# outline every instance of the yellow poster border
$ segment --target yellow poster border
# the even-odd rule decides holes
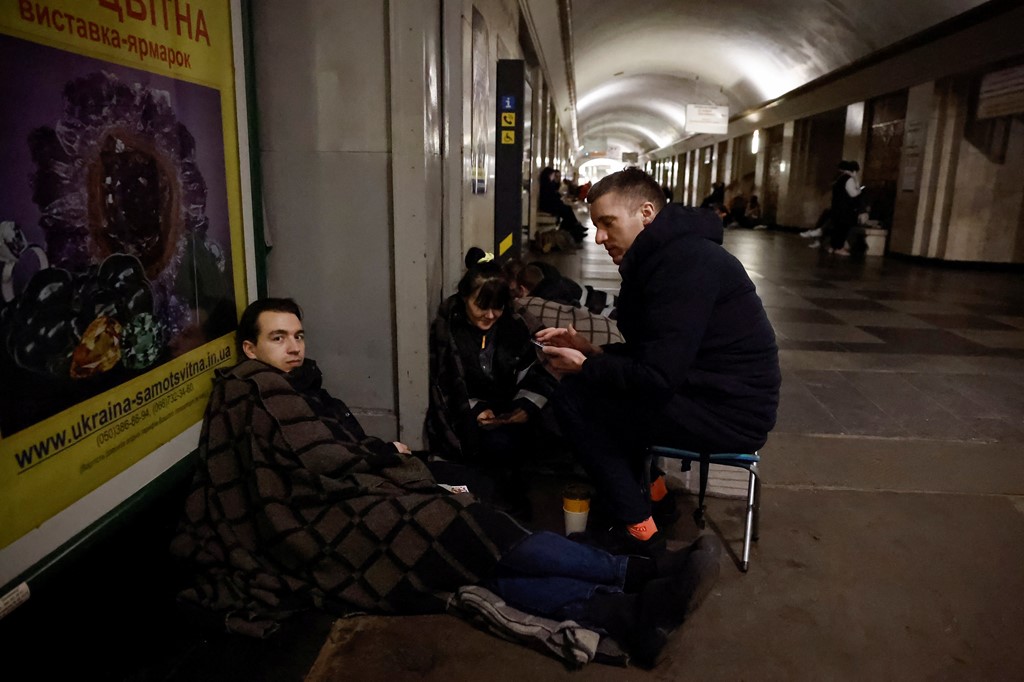
[[[76,506],[110,510],[139,489],[122,490],[98,504],[88,499],[100,486],[107,490],[115,480],[138,478],[127,474],[130,469],[152,469],[143,460],[177,441],[181,451],[172,458],[179,460],[195,448],[194,442],[182,443],[182,434],[193,433],[205,407],[213,371],[234,363],[234,335],[229,333],[98,396],[82,402],[23,431],[0,440],[0,585],[45,553],[67,540],[69,536],[40,531],[53,526],[81,529],[95,517],[68,524],[55,518],[73,515]],[[148,58],[135,61],[125,55],[64,39],[54,40],[12,22],[10,17],[26,4],[21,2],[4,3],[0,11],[0,32],[21,39],[219,91],[233,282],[237,315],[252,294],[253,250],[246,236],[252,219],[251,209],[242,199],[249,196],[247,157],[248,130],[239,112],[245,110],[241,48],[241,12],[239,0],[190,0],[191,11],[204,13],[208,32],[221,43],[221,49],[194,62],[205,65],[199,75],[174,71],[171,65]],[[40,438],[31,436],[70,428],[73,417],[80,433],[72,446],[27,468],[17,467],[13,452]],[[94,0],[92,5],[68,0],[51,0],[31,6],[73,10],[77,19],[99,25],[97,19],[113,3]],[[182,41],[156,34],[149,43],[183,54]],[[60,484],[54,484],[51,474],[32,485],[23,484],[29,471],[37,472],[60,469]],[[219,63],[220,79],[209,77],[209,63]],[[18,493],[9,495],[8,483],[20,480]],[[148,398],[135,405],[131,400],[149,390]],[[73,485],[68,485],[67,477],[78,477]]]

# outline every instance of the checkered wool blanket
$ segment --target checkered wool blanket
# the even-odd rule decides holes
[[[272,633],[282,619],[299,610],[315,607],[340,614],[362,611],[393,613],[441,612],[453,590],[488,576],[504,552],[527,535],[512,519],[480,504],[469,494],[452,495],[439,488],[422,462],[412,457],[380,456],[360,441],[340,439],[329,418],[318,414],[282,373],[257,361],[246,361],[216,377],[201,433],[198,467],[172,553],[189,561],[195,569],[195,582],[179,597],[224,614],[228,629],[260,637]]]

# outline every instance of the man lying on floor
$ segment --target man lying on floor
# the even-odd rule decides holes
[[[277,623],[299,610],[317,608],[341,615],[354,612],[409,614],[443,612],[450,594],[462,586],[480,584],[523,612],[560,620],[572,620],[612,637],[641,665],[653,665],[668,635],[707,594],[718,575],[721,546],[713,536],[705,536],[686,549],[657,557],[616,556],[548,532],[532,532],[467,493],[453,494],[438,486],[425,464],[402,445],[367,436],[346,406],[322,389],[320,370],[306,357],[301,309],[292,299],[263,299],[250,304],[241,317],[237,335],[244,360],[216,377],[201,432],[198,467],[179,533],[172,543],[172,553],[191,562],[196,574],[194,586],[184,591],[181,598],[223,614],[229,629],[261,637],[273,631]]]

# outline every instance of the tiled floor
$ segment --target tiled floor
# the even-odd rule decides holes
[[[777,332],[784,378],[778,424],[766,450],[766,520],[749,575],[723,569],[722,586],[697,615],[701,620],[674,641],[676,662],[641,677],[645,679],[1020,679],[1021,657],[1012,651],[1022,637],[1020,557],[1024,478],[1018,444],[1024,442],[1024,290],[1022,273],[968,271],[893,259],[840,260],[821,256],[792,233],[728,231],[725,245],[749,270]],[[205,680],[301,680],[312,664],[333,620],[323,615],[298,619],[266,643],[222,634],[218,625],[174,609],[175,575],[167,564],[167,542],[180,504],[179,495],[92,550],[86,560],[59,573],[31,601],[0,622],[0,646],[10,669],[33,672],[4,679]],[[475,660],[446,660],[446,618],[417,643],[444,677],[406,669],[396,679],[561,679],[567,675],[550,658],[488,638]],[[580,253],[546,255],[568,276],[614,295],[620,285],[617,271],[600,247],[590,243]],[[351,668],[359,668],[361,646],[400,662],[408,647],[387,634],[351,645]],[[521,669],[490,670],[488,652],[510,646]],[[623,670],[593,665],[574,675],[576,680],[623,680]],[[735,542],[738,510],[712,501],[712,510]],[[977,555],[992,557],[983,580],[974,580]],[[683,522],[672,537],[682,538],[694,529]]]

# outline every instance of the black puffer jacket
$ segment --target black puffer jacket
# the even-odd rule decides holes
[[[618,301],[618,328],[627,342],[605,346],[606,353],[585,361],[581,376],[601,389],[619,394],[683,427],[702,441],[693,445],[723,451],[752,451],[762,446],[775,423],[781,379],[775,335],[754,286],[740,262],[722,247],[723,225],[714,212],[668,204],[637,237],[620,265],[622,284]]]

